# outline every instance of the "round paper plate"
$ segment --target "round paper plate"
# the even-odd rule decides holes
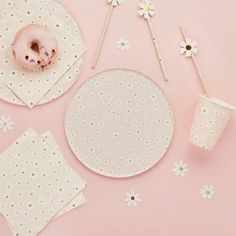
[[[52,101],[60,97],[70,89],[77,80],[80,73],[83,60],[83,56],[85,49],[79,24],[78,24],[76,20],[66,8],[58,1],[48,0],[39,1],[3,0],[3,8],[0,9],[0,26],[5,24],[9,20],[17,22],[22,22],[22,27],[27,24],[36,23],[42,25],[47,25],[56,35],[60,43],[60,56],[58,61],[62,61],[66,64],[68,58],[73,58],[69,67],[69,61],[68,63],[68,67],[58,78],[55,82],[42,96],[36,105],[44,104]],[[24,74],[25,78],[25,83],[32,80],[31,74],[24,71],[18,71],[18,69],[13,66],[6,67],[1,65],[0,68],[1,73],[0,80],[0,99],[18,105],[26,105],[14,91],[9,88],[4,80],[6,78],[10,79],[9,74],[13,73],[17,75],[17,73]],[[46,79],[51,80],[51,74],[45,76],[39,79],[33,80],[34,83],[29,82],[35,86],[29,86],[23,85],[23,90],[28,91],[29,94],[36,94],[45,87]],[[6,30],[1,33],[2,37],[0,38],[8,37],[8,31],[6,26]],[[74,49],[76,44],[76,54],[71,53]],[[1,45],[1,48],[7,48],[4,45]],[[53,73],[57,73],[58,67]],[[35,2],[40,5],[35,6]],[[5,70],[10,71],[8,74]],[[14,25],[10,28],[14,28]],[[19,80],[16,80],[15,83]]]
[[[89,169],[99,174],[106,176],[120,178],[133,176],[145,172],[160,160],[166,152],[171,142],[174,129],[174,124],[173,115],[167,99],[162,90],[151,80],[143,75],[133,71],[121,69],[117,69],[104,72],[94,76],[83,84],[75,95],[68,108],[65,119],[65,129],[68,142],[77,158]]]

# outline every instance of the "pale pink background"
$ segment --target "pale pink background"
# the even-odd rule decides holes
[[[36,108],[32,111],[27,108],[19,107],[0,101],[0,115],[10,115],[14,121],[14,130],[6,134],[0,133],[0,153],[30,126],[39,132],[51,130],[62,150],[68,163],[87,180],[88,186],[85,192],[88,201],[86,205],[54,221],[39,236],[154,236],[158,235],[163,236],[232,236],[236,235],[235,213],[236,205],[236,140],[236,120],[234,115],[221,140],[212,152],[204,151],[191,145],[188,141],[188,136],[196,101],[201,90],[191,62],[178,54],[178,43],[182,39],[178,28],[180,24],[184,23],[189,35],[198,41],[200,49],[198,59],[213,94],[218,97],[236,105],[236,97],[235,44],[236,40],[235,19],[236,0],[217,1],[213,0],[153,0],[157,9],[157,15],[153,20],[166,64],[170,80],[168,83],[163,82],[145,21],[137,16],[137,0],[128,0],[115,10],[98,66],[95,71],[91,70],[91,63],[97,41],[108,7],[105,0],[64,0],[65,4],[77,19],[80,24],[88,50],[86,55],[85,66],[77,84],[64,96],[53,103]],[[169,151],[159,164],[146,173],[137,177],[124,180],[117,180],[101,177],[89,171],[75,158],[67,144],[64,133],[64,115],[66,107],[72,96],[82,82],[96,72],[116,67],[134,69],[144,73],[154,79],[164,89],[173,107],[176,121],[176,128],[173,143]],[[124,200],[126,192],[134,190],[141,194],[142,202],[135,208],[128,208]],[[173,163],[182,159],[188,164],[189,172],[184,178],[177,177],[172,173]],[[211,201],[202,199],[199,192],[204,184],[213,184],[217,193]],[[125,53],[115,49],[115,41],[121,36],[129,39],[132,46],[129,51]],[[5,220],[0,218],[0,236],[11,236]]]

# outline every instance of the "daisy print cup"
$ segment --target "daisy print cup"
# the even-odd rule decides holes
[[[231,118],[232,113],[235,109],[235,107],[215,98],[209,98],[203,95],[200,95],[199,102],[195,112],[195,115],[190,135],[190,142],[200,147],[208,150],[212,150],[221,136],[226,126]]]

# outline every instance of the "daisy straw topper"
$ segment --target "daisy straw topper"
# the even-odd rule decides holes
[[[197,54],[198,52],[197,42],[194,40],[187,38],[185,40],[181,42],[179,46],[179,50],[180,54],[185,54],[186,57],[192,57],[193,54]]]
[[[162,57],[160,48],[158,42],[156,34],[154,31],[154,28],[150,18],[154,16],[155,14],[155,8],[153,4],[152,4],[150,0],[140,0],[140,1],[138,5],[139,8],[138,13],[141,16],[146,20],[154,46],[156,55],[158,60],[158,62],[160,65],[162,74],[165,81],[169,81],[168,80],[166,69],[164,63],[163,57]]]
[[[142,9],[138,11],[138,13],[140,16],[144,16],[144,17],[146,20],[150,18],[148,17],[153,17],[155,14],[155,9],[154,5],[149,1],[151,0],[141,0],[139,4],[139,8]]]
[[[113,5],[111,6],[117,6],[122,4],[123,2],[123,0],[108,0],[108,3],[111,4]]]
[[[180,54],[185,54],[187,58],[191,58],[195,68],[198,75],[198,77],[204,92],[207,97],[211,97],[209,91],[207,84],[202,72],[201,73],[200,67],[197,61],[195,54],[199,53],[198,52],[197,44],[195,40],[191,40],[187,35],[183,26],[180,26],[180,31],[182,35],[184,40],[180,43],[179,47]]]

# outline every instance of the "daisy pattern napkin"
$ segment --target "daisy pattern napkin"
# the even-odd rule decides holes
[[[3,19],[6,15],[8,11],[12,9],[17,2],[17,0],[1,0],[0,16],[0,19]]]
[[[13,233],[23,236],[36,236],[50,221],[63,214],[85,203],[85,199],[81,192],[84,188],[86,184],[84,180],[75,173],[65,162],[62,155],[51,134],[47,133],[42,136],[38,136],[34,131],[29,130],[22,136],[0,156],[0,186],[1,190],[0,195],[0,210],[8,222]]]
[[[57,2],[53,0],[32,0],[28,1],[22,0],[18,0],[16,4],[7,10],[6,15],[1,22],[0,31],[1,31],[0,44],[0,52],[1,56],[0,65],[0,79],[4,85],[8,87],[24,104],[32,108],[40,102],[43,98],[58,82],[80,59],[85,51],[85,47],[77,24],[73,17]],[[12,46],[16,33],[22,28],[30,24],[37,24],[45,26],[56,36],[59,46],[59,57],[56,63],[51,68],[39,73],[26,71],[16,64],[14,58],[12,51]]]

